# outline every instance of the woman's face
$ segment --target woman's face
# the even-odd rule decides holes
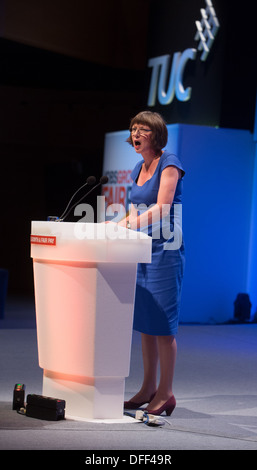
[[[134,124],[131,130],[131,136],[134,148],[137,153],[141,153],[147,150],[152,149],[151,142],[151,134],[152,132],[149,126],[142,124]]]

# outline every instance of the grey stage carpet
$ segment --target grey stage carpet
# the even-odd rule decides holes
[[[257,450],[257,348],[256,344],[257,324],[231,325],[181,325],[178,336],[178,355],[174,389],[177,400],[177,407],[170,417],[165,417],[165,424],[160,427],[150,427],[142,423],[105,424],[68,420],[52,422],[35,419],[23,416],[12,410],[12,398],[14,383],[21,382],[26,384],[26,393],[42,393],[42,371],[38,366],[36,328],[28,322],[26,328],[14,327],[14,323],[0,322],[0,446],[0,450],[82,450],[86,452],[93,450],[167,450],[171,452],[178,450]],[[134,334],[133,338],[130,376],[126,380],[126,399],[132,396],[141,384],[142,368],[140,338],[138,334]]]

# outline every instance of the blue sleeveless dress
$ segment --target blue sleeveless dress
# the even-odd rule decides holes
[[[181,219],[182,209],[182,190],[184,173],[180,160],[174,155],[166,151],[161,156],[153,176],[141,186],[136,184],[144,160],[139,161],[130,175],[133,181],[131,192],[131,202],[137,206],[138,214],[142,213],[152,204],[156,204],[162,170],[168,166],[175,166],[181,170],[182,178],[178,180],[177,186],[169,216],[162,220],[146,227],[140,227],[140,231],[145,231],[152,239],[152,263],[138,263],[134,311],[134,323],[133,328],[137,331],[147,334],[160,336],[165,335],[176,335],[178,328],[182,282],[183,277],[185,258]]]

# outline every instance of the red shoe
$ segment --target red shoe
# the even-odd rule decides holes
[[[168,401],[165,403],[158,409],[154,410],[151,410],[147,408],[144,410],[148,412],[148,414],[157,415],[159,416],[160,415],[165,411],[167,416],[170,416],[176,406],[176,400],[174,396],[173,394]]]
[[[124,404],[124,409],[128,409],[133,410],[137,409],[141,407],[146,403],[148,403],[152,401],[154,397],[156,392],[151,395],[150,399],[139,403],[134,402],[130,400],[131,401],[125,401]]]

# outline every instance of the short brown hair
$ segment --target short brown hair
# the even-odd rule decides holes
[[[135,124],[139,124],[146,125],[152,130],[151,138],[151,142],[153,147],[155,151],[159,151],[166,146],[168,139],[168,133],[167,129],[166,124],[163,118],[159,113],[155,112],[148,111],[144,111],[139,113],[133,118],[131,120],[129,128],[131,134],[132,128]],[[129,138],[127,140],[128,144],[134,145],[130,134]]]

